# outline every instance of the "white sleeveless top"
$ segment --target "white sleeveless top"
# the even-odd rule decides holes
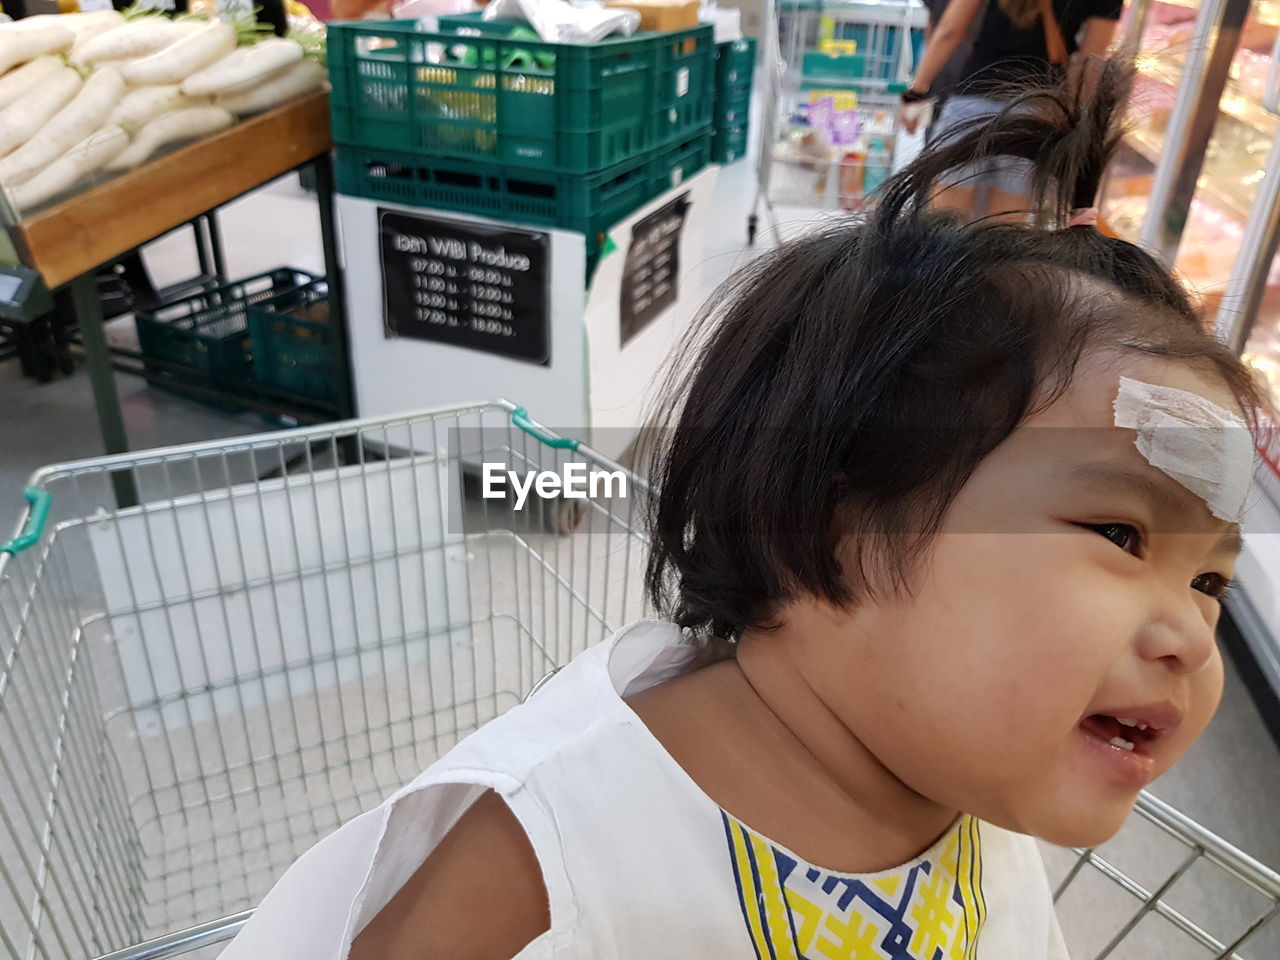
[[[352,940],[389,901],[474,801],[488,788],[501,795],[524,828],[540,863],[550,903],[551,928],[523,949],[515,960],[680,960],[798,960],[840,957],[855,960],[1067,960],[1039,853],[1033,839],[963,816],[934,846],[905,865],[875,874],[842,874],[812,865],[733,818],[700,790],[622,699],[687,670],[694,653],[673,624],[651,620],[634,623],[580,655],[533,696],[466,739],[382,805],[354,819],[303,855],[278,882],[220,960],[346,960]]]

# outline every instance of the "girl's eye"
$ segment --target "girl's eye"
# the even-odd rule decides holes
[[[1192,588],[1220,601],[1230,590],[1233,584],[1228,578],[1216,573],[1204,573],[1194,578],[1191,583]]]
[[[1087,524],[1086,527],[1109,540],[1119,547],[1127,552],[1134,553],[1141,545],[1141,535],[1136,527],[1130,524],[1120,523],[1107,523],[1103,524]]]

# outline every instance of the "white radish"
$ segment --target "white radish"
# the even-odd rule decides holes
[[[215,104],[241,116],[253,114],[273,108],[304,94],[323,87],[327,79],[326,68],[312,60],[303,60],[286,69],[263,84],[244,93],[215,98]]]
[[[104,118],[114,107],[124,93],[125,84],[117,70],[97,70],[83,85],[75,97],[43,126],[29,141],[0,160],[0,183],[15,184],[31,177],[101,126]]]
[[[0,111],[16,102],[29,92],[37,87],[53,74],[62,69],[63,65],[59,57],[47,55],[37,58],[18,68],[11,71],[0,78]]]
[[[212,65],[187,78],[182,85],[182,91],[191,96],[225,95],[245,92],[257,86],[275,74],[302,59],[303,49],[296,41],[287,38],[273,38],[239,48]]]
[[[82,84],[79,73],[70,67],[63,66],[44,80],[41,85],[32,90],[22,99],[0,112],[0,158],[25,143],[77,94]]]
[[[128,134],[119,127],[107,127],[92,134],[74,146],[61,157],[24,183],[10,189],[11,204],[20,212],[26,211],[70,189],[83,178],[100,169],[129,144]]]
[[[186,108],[162,116],[145,125],[138,132],[130,145],[107,164],[107,169],[116,171],[132,169],[150,158],[157,150],[166,145],[200,138],[220,131],[232,125],[234,118],[230,112],[218,107],[206,105]]]
[[[80,15],[88,19],[80,21],[78,25],[68,25],[76,35],[68,59],[74,65],[83,65],[82,52],[95,38],[127,23],[124,17],[116,11],[103,11],[101,12]]]
[[[211,65],[231,53],[236,47],[238,39],[236,29],[226,22],[216,21],[201,25],[199,30],[181,37],[160,51],[125,65],[121,70],[127,83],[136,87],[151,85],[180,83],[195,73]]]
[[[117,25],[125,23],[125,16],[113,10],[103,10],[80,13],[64,14],[40,14],[26,17],[16,23],[26,26],[46,26],[50,24],[65,27],[77,35],[102,23]]]
[[[28,62],[44,55],[65,53],[73,44],[76,35],[70,30],[56,24],[42,24],[26,25],[21,22],[0,29],[0,76],[15,66]]]
[[[202,28],[205,24],[192,21],[175,21],[163,16],[148,16],[112,29],[90,40],[76,54],[78,63],[95,64],[109,61],[134,59],[147,56]]]
[[[186,107],[207,104],[210,98],[194,98],[185,96],[177,84],[143,87],[126,93],[106,120],[107,124],[139,127],[164,114]]]

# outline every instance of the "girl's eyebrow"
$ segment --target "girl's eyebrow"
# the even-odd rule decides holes
[[[1234,559],[1242,553],[1244,548],[1244,539],[1238,524],[1232,524],[1229,530],[1224,533],[1215,551]]]
[[[1099,461],[1075,465],[1067,474],[1067,480],[1107,491],[1115,491],[1118,487],[1122,491],[1139,497],[1155,506],[1160,513],[1172,516],[1182,516],[1193,503],[1204,504],[1198,496],[1182,487],[1175,481],[1155,471],[1133,467],[1113,461]]]
[[[1199,501],[1195,494],[1180,487],[1176,482],[1161,475],[1153,476],[1144,471],[1113,462],[1104,462],[1079,464],[1068,473],[1068,479],[1109,491],[1119,487],[1154,504],[1158,511],[1167,516],[1179,516],[1186,510],[1192,500]],[[1244,540],[1238,524],[1231,524],[1214,548],[1214,552],[1234,559],[1243,552]]]

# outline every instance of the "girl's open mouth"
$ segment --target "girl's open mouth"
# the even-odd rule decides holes
[[[1161,732],[1143,721],[1132,718],[1122,718],[1101,714],[1093,714],[1085,718],[1080,725],[1085,733],[1121,750],[1145,756],[1150,755],[1149,746],[1157,739]]]
[[[1156,755],[1162,752],[1157,743],[1180,724],[1183,712],[1172,703],[1166,701],[1142,706],[1131,705],[1112,707],[1085,716],[1078,726],[1081,743],[1095,759],[1101,762],[1109,778],[1130,788],[1142,788],[1158,774]]]

